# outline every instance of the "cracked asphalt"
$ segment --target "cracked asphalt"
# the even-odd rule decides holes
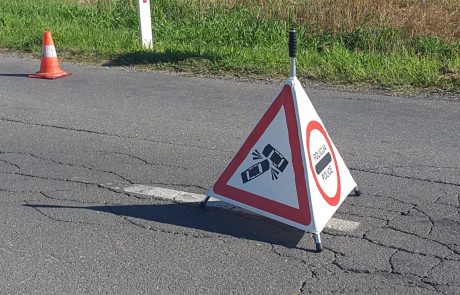
[[[282,83],[240,81],[137,72],[124,69],[70,65],[62,65],[74,76],[54,81],[28,79],[23,75],[37,70],[39,61],[1,53],[0,58],[0,267],[0,294],[404,294],[460,294],[460,97],[434,95],[403,97],[368,92],[358,93],[312,84],[303,85],[363,193],[360,197],[348,197],[334,217],[359,222],[360,226],[351,233],[327,229],[321,234],[325,251],[316,255],[311,235],[264,218],[235,211],[215,208],[202,211],[193,203],[177,203],[156,197],[123,192],[121,188],[139,184],[204,194],[220,174],[271,102]]]

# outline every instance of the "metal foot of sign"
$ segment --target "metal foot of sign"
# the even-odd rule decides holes
[[[316,252],[319,253],[323,251],[323,248],[321,242],[320,233],[314,233],[313,236],[315,243],[316,248]]]

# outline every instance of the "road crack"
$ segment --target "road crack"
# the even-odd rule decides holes
[[[92,171],[101,172],[110,174],[114,175],[127,182],[131,184],[135,184],[131,180],[119,174],[112,171],[104,170],[86,166],[67,163],[65,163],[61,161],[46,158],[38,156],[34,154],[28,153],[30,154],[25,154],[40,160],[47,161],[60,165],[64,166],[80,168],[86,169]]]
[[[47,214],[41,210],[36,207],[36,205],[32,204],[31,205],[28,201],[24,200],[24,206],[29,207],[33,209],[39,213],[41,215],[49,219],[50,220],[57,222],[70,223],[74,224],[87,225],[94,225],[106,227],[108,226],[102,224],[89,222],[83,221],[77,221],[61,219],[53,217]]]
[[[86,166],[84,165],[79,165],[67,163],[60,161],[43,157],[31,153],[9,152],[2,152],[2,154],[15,154],[19,155],[28,156],[42,161],[49,162],[63,166],[86,169],[92,171],[101,172],[111,174],[130,184],[135,184],[131,180],[117,173],[112,171],[104,170]],[[15,165],[20,170],[19,166],[15,164],[12,163],[11,165]],[[0,161],[6,161],[0,159]],[[21,174],[17,173],[15,173],[19,175]]]
[[[439,240],[432,239],[428,237],[424,237],[418,234],[395,228],[394,227],[390,225],[388,228],[405,234],[411,235],[418,238],[425,240],[430,241],[445,247],[455,254],[460,255],[460,252],[452,248],[449,244],[438,241]],[[436,258],[445,259],[445,257],[437,256],[435,256]]]
[[[460,183],[454,183],[446,181],[434,180],[427,179],[425,178],[421,178],[404,175],[400,175],[393,173],[369,170],[353,167],[349,167],[350,170],[373,174],[389,176],[393,177],[406,179],[425,182],[440,184],[446,185],[450,185],[460,187]]]
[[[148,138],[140,137],[136,136],[122,135],[114,133],[104,132],[80,128],[67,127],[49,124],[39,123],[14,119],[7,118],[3,117],[2,119],[0,116],[0,121],[19,124],[49,128],[51,128],[68,131],[86,133],[88,134],[99,135],[123,139],[132,139],[161,144],[183,147],[205,150],[215,151],[227,153],[232,152],[232,151],[203,146],[193,145],[183,143],[179,143],[170,141],[164,141],[156,140]]]
[[[427,214],[416,206],[415,206],[410,210],[414,210],[420,213],[426,217],[430,223],[430,228],[428,232],[427,236],[431,235],[432,232],[434,228],[434,220]]]
[[[426,275],[422,277],[422,281],[432,286],[438,290],[437,287],[441,285],[434,281],[432,277],[433,277],[433,272],[435,268],[441,265],[446,261],[449,261],[446,259],[439,259],[438,263],[435,264],[428,270]]]
[[[16,164],[3,159],[0,159],[0,162],[2,162],[14,167],[19,170],[20,170],[20,167]]]
[[[100,152],[108,154],[112,154],[121,155],[131,158],[135,159],[147,165],[152,166],[166,167],[175,168],[181,169],[185,171],[189,171],[189,169],[185,167],[177,165],[166,164],[162,164],[154,163],[148,161],[142,158],[128,153],[114,152],[106,152],[100,151]]]
[[[46,198],[54,201],[58,201],[62,202],[63,201],[68,202],[72,202],[81,204],[86,205],[90,204],[93,205],[121,205],[123,204],[117,203],[99,202],[95,202],[85,201],[67,198],[62,198],[64,199],[52,197],[44,192],[40,190],[39,194]]]

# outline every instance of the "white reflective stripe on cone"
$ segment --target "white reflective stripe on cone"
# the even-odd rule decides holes
[[[54,58],[58,57],[57,56],[56,50],[54,45],[48,45],[46,46],[42,46],[42,57]]]

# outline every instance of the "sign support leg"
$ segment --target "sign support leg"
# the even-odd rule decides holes
[[[207,203],[210,198],[210,196],[206,196],[205,199],[200,202],[199,206],[200,208],[205,209],[206,207],[206,205]]]
[[[314,233],[313,236],[316,246],[316,252],[319,253],[323,251],[323,248],[321,244],[321,240],[320,233]]]
[[[360,196],[361,195],[361,191],[360,191],[358,186],[357,185],[354,189],[354,195],[356,196]]]
[[[361,195],[361,191],[357,185],[353,190],[353,192],[350,192],[349,196],[359,196]]]

